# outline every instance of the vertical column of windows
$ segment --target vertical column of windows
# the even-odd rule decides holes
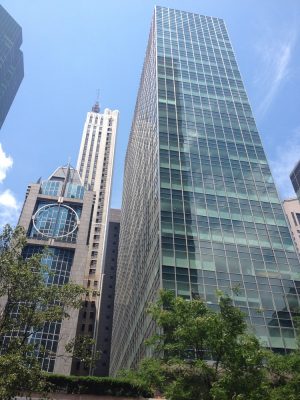
[[[109,120],[106,139],[105,144],[105,152],[103,165],[102,170],[100,185],[99,199],[98,206],[97,217],[96,222],[101,222],[103,217],[104,203],[104,199],[106,191],[107,178],[108,166],[110,155],[111,143],[112,127],[111,129],[113,121],[111,117]]]
[[[82,176],[83,170],[85,163],[86,155],[88,144],[89,136],[91,125],[89,124],[87,129],[86,131],[84,145],[82,154],[81,159],[80,167],[80,171],[79,171],[81,176]]]
[[[88,184],[89,180],[90,171],[91,165],[91,161],[93,156],[94,150],[94,144],[96,132],[96,128],[97,127],[93,126],[91,141],[89,148],[87,163],[86,167],[85,176],[85,183]]]
[[[93,170],[92,174],[91,183],[92,187],[94,187],[96,174],[97,172],[98,166],[98,162],[100,147],[102,132],[102,128],[99,128],[98,133],[97,143],[95,153]]]

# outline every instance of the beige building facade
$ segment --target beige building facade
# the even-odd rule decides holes
[[[283,207],[287,218],[289,223],[291,233],[295,244],[299,254],[300,252],[300,203],[298,199],[296,198],[292,198],[294,199],[288,199],[283,201]]]
[[[47,180],[31,184],[28,187],[25,200],[18,224],[24,228],[27,236],[27,243],[23,252],[25,258],[40,252],[46,245],[48,250],[42,260],[54,274],[48,277],[47,284],[65,284],[70,282],[82,285],[84,277],[84,268],[89,248],[88,244],[90,223],[95,199],[95,195],[93,191],[85,189],[77,171],[68,165],[56,169]],[[47,371],[67,375],[71,373],[72,360],[70,356],[61,356],[65,354],[65,346],[75,338],[79,312],[76,308],[69,312],[71,318],[45,325],[41,330],[32,334],[30,340],[35,343],[37,349],[47,348],[49,354],[39,354],[42,368]]]

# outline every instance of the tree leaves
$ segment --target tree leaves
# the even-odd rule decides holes
[[[52,283],[48,284],[48,278],[53,272],[43,262],[43,258],[47,253],[47,249],[28,258],[24,259],[22,252],[27,243],[23,228],[18,227],[14,230],[7,225],[0,237],[0,346],[1,350],[0,359],[0,398],[9,399],[19,394],[26,393],[34,389],[40,388],[43,381],[40,364],[37,358],[38,353],[41,356],[55,357],[55,354],[51,353],[39,343],[32,341],[35,333],[41,330],[44,326],[69,317],[69,309],[74,308],[80,308],[82,301],[82,296],[87,290],[77,284],[69,283],[62,285]],[[80,349],[76,347],[77,342],[72,345],[72,353],[76,351],[76,357],[80,359],[80,352],[87,354],[85,346],[90,348],[91,343],[80,342]]]
[[[261,347],[257,338],[248,334],[243,314],[238,308],[234,307],[230,298],[218,292],[219,305],[219,312],[212,310],[204,301],[199,298],[188,301],[180,297],[175,297],[172,292],[162,291],[156,304],[152,304],[148,311],[158,326],[157,333],[146,342],[153,347],[155,358],[144,360],[137,371],[127,372],[131,378],[163,394],[169,400],[277,400],[281,399],[294,400],[299,399],[300,387],[300,351],[285,355],[274,354]]]

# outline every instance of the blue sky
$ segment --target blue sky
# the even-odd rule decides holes
[[[148,0],[3,0],[1,3],[23,28],[23,46],[25,69],[25,77],[0,133],[0,226],[6,222],[15,223],[25,196],[27,185],[40,177],[47,178],[57,166],[67,163],[68,159],[75,165],[86,114],[94,103],[99,87],[101,108],[120,109],[120,116],[113,186],[112,207],[121,207],[123,165],[153,10],[155,4],[223,18],[226,23],[240,69],[278,189],[282,198],[294,196],[289,179],[289,172],[300,157],[300,70],[299,63],[300,59],[299,30],[300,4],[299,0],[276,1],[272,0],[162,0],[158,1]]]

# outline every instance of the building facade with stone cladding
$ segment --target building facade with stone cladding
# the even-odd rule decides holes
[[[47,277],[47,284],[63,284],[71,282],[83,285],[84,279],[84,268],[88,252],[90,227],[95,198],[95,193],[84,188],[78,172],[68,165],[58,168],[46,181],[39,181],[28,186],[25,199],[19,220],[19,225],[25,228],[27,243],[23,253],[25,258],[42,251],[47,245],[47,252],[41,261],[48,266],[52,274]],[[50,351],[51,355],[38,354],[42,367],[45,371],[69,375],[71,371],[72,361],[70,357],[62,357],[65,353],[65,345],[75,338],[79,311],[74,309],[70,311],[70,318],[45,325],[40,331],[34,333],[30,338],[38,347],[43,347]],[[10,340],[10,336],[6,336],[5,340]]]

